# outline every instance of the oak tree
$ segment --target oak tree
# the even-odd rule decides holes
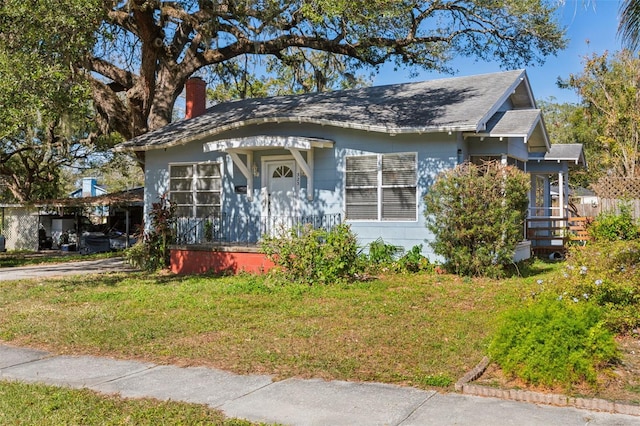
[[[0,111],[0,179],[2,198],[21,202],[58,196],[61,190],[63,168],[86,161],[99,143],[91,115],[89,86],[82,83],[83,79],[73,65],[84,59],[95,42],[95,33],[102,10],[95,1],[92,10],[90,1],[66,0],[67,13],[62,14],[48,2],[5,0],[0,6]]]
[[[316,75],[308,88],[321,89],[327,73],[336,72],[335,64],[340,64],[343,75],[354,75],[363,67],[375,67],[392,60],[399,66],[410,66],[439,70],[449,70],[449,60],[456,55],[498,61],[509,67],[541,61],[565,46],[564,31],[558,25],[554,12],[559,3],[545,0],[457,0],[398,2],[383,0],[242,1],[216,0],[157,1],[152,0],[103,1],[106,14],[96,45],[84,64],[92,89],[94,104],[104,131],[117,131],[126,139],[166,125],[171,121],[173,107],[188,77],[198,72],[205,74],[209,70],[221,71],[218,65],[241,59],[253,64],[269,59],[295,71],[310,64],[311,52],[319,52],[337,60],[311,67]]]
[[[455,56],[494,61],[509,67],[538,63],[565,47],[566,39],[554,13],[560,2],[549,0],[450,0],[428,1],[347,0],[186,0],[176,1],[140,0],[4,0],[0,5],[0,129],[2,164],[29,163],[32,171],[22,170],[18,173],[51,177],[50,183],[60,179],[52,172],[33,170],[33,164],[60,167],[48,153],[71,156],[67,165],[90,159],[100,135],[117,134],[126,140],[170,123],[174,105],[188,78],[195,74],[205,77],[215,86],[235,80],[241,82],[228,92],[215,95],[221,100],[237,96],[260,96],[284,92],[320,91],[366,84],[366,72],[373,72],[384,63],[393,62],[399,68],[451,71],[450,60]],[[14,198],[32,198],[35,194],[26,190]],[[0,179],[19,181],[19,177],[3,176],[0,169]],[[31,162],[20,159],[20,155],[33,155]],[[14,165],[5,167],[5,171],[19,169]]]

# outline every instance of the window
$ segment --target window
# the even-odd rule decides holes
[[[520,170],[524,171],[525,169],[525,165],[524,161],[512,157],[508,157],[507,160],[507,164],[513,166],[514,166]]]
[[[381,154],[346,157],[346,219],[351,220],[377,220],[414,221],[417,215],[416,193],[417,167],[417,155],[413,153],[396,153],[392,154]]]
[[[170,164],[170,173],[169,198],[176,206],[176,217],[202,217],[214,216],[220,214],[221,196],[221,165],[217,163],[198,163],[194,164]]]
[[[470,158],[470,162],[476,166],[480,166],[488,162],[502,162],[502,156],[500,155],[486,155],[482,156],[476,155],[472,155]]]
[[[288,167],[283,165],[284,166],[278,166],[274,171],[272,175],[272,178],[291,178],[293,177],[293,173],[292,169]]]
[[[486,156],[471,156],[470,160],[472,164],[480,166],[486,162],[495,161],[505,164],[505,160],[507,165],[514,166],[520,170],[524,170],[524,163],[523,161],[510,156],[503,155],[497,156],[492,156],[488,155]]]

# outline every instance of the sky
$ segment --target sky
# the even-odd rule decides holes
[[[556,102],[578,103],[580,99],[571,89],[559,89],[556,84],[558,77],[565,79],[571,74],[581,73],[583,69],[583,58],[594,53],[601,54],[606,51],[613,52],[621,49],[621,44],[617,35],[619,2],[615,0],[565,0],[558,10],[559,22],[567,30],[568,46],[556,56],[548,57],[543,65],[532,65],[525,67],[536,100],[550,100],[552,96]],[[450,77],[451,75],[432,72],[423,72],[411,79],[407,70],[393,71],[393,65],[383,67],[374,80],[374,85],[383,85]],[[451,63],[453,68],[459,70],[453,76],[463,76],[503,71],[498,63],[475,62],[469,58],[459,58]]]

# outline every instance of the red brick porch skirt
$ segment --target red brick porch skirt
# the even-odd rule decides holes
[[[253,247],[221,247],[199,246],[173,246],[170,250],[171,269],[172,273],[184,275],[189,274],[214,273],[219,274],[226,273],[237,274],[238,272],[263,273],[274,267],[273,263],[267,259],[265,255]]]

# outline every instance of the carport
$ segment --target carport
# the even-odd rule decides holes
[[[22,204],[0,204],[1,220],[0,232],[5,238],[5,245],[8,250],[24,250],[35,251],[48,248],[63,249],[81,249],[80,243],[74,247],[70,244],[63,247],[61,240],[62,234],[72,232],[79,236],[84,231],[92,231],[99,227],[104,235],[118,230],[123,236],[124,247],[128,246],[130,238],[142,224],[144,189],[142,187],[93,197],[52,199]],[[104,222],[90,226],[87,222],[87,217],[91,217],[97,209],[108,211]]]

